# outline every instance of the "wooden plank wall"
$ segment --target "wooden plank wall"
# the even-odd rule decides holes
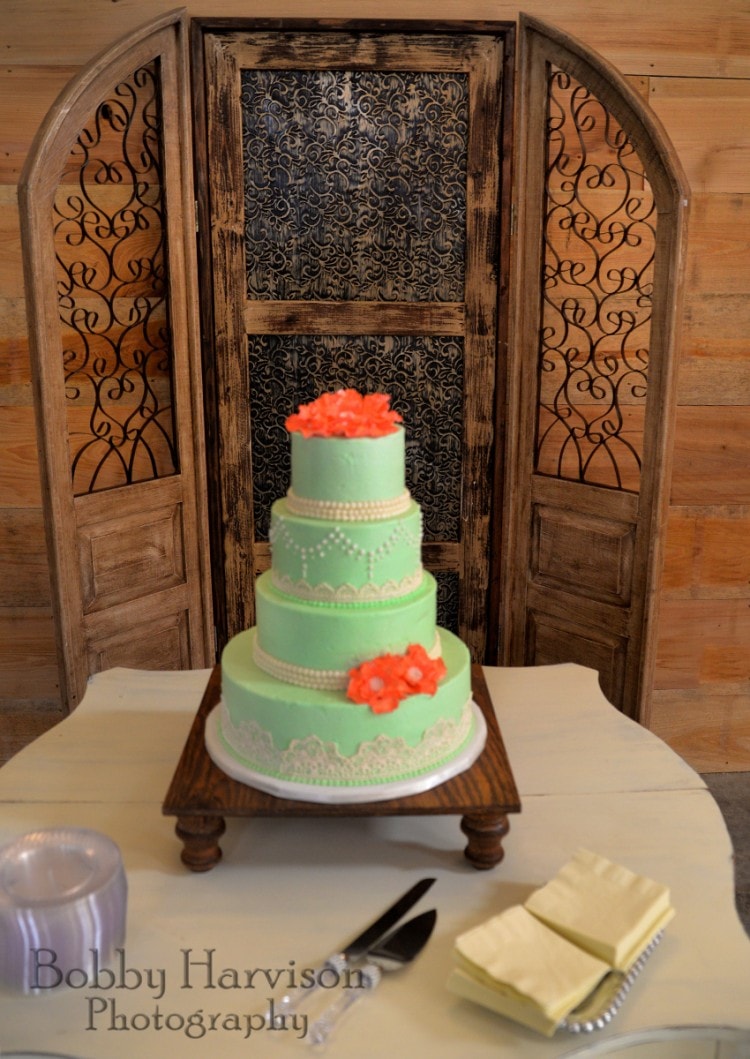
[[[700,771],[750,770],[750,160],[750,14],[745,0],[595,0],[531,0],[521,6],[500,0],[191,0],[186,7],[192,15],[517,19],[520,9],[553,23],[601,53],[645,93],[676,147],[692,187],[692,208],[672,491],[658,637],[658,664],[649,725]],[[36,129],[62,86],[93,55],[154,15],[174,8],[173,0],[4,0],[0,31],[0,509],[0,757],[62,716],[59,701],[29,372],[16,185]]]

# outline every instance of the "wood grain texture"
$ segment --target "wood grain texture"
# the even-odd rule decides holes
[[[671,488],[671,504],[678,505],[749,504],[750,497],[750,406],[733,406],[729,409],[718,406],[683,406],[677,419],[675,434],[674,465]]]
[[[750,191],[750,142],[746,134],[750,123],[750,83],[740,79],[721,79],[705,85],[692,78],[656,78],[651,81],[649,98],[652,107],[667,128],[683,163],[693,192],[698,193],[742,194]]]
[[[40,698],[31,700],[5,700],[0,715],[0,767],[15,754],[67,716],[67,712],[54,699],[49,701]]]
[[[689,228],[690,258],[687,274],[688,282],[697,293],[721,293],[725,295],[748,294],[750,290],[750,178],[748,175],[745,188],[740,192],[731,193],[722,187],[718,193],[711,194],[703,192],[694,195]],[[720,146],[714,138],[709,136],[712,151],[720,151]],[[748,106],[749,112],[744,118],[746,127],[750,126],[750,100]]]
[[[750,594],[750,506],[733,506],[701,508],[672,508],[668,524],[664,574],[662,584],[664,598],[748,598]]]
[[[678,398],[680,406],[750,406],[750,358],[747,337],[750,330],[750,193],[718,194],[699,194],[694,197],[689,233],[690,249],[687,278],[690,296],[686,301],[683,334],[683,347],[679,369]]]
[[[2,323],[0,334],[0,405],[14,404],[31,406],[32,402],[28,336],[25,305],[22,299],[10,297],[0,297],[0,319]]]
[[[42,512],[37,508],[0,508],[0,608],[35,607],[50,608],[50,597],[49,571],[46,555],[44,528]]]
[[[591,5],[577,0],[529,0],[522,4],[500,0],[357,0],[356,13],[360,18],[459,19],[517,19],[522,11],[551,21],[598,50],[625,73],[707,77],[746,77],[750,71],[750,33],[743,0],[729,0],[719,8],[702,0],[661,0],[657,5],[648,0],[638,0],[624,9],[618,0],[598,0],[593,18]],[[173,9],[172,0],[128,0],[128,4],[108,4],[93,17],[90,5],[80,0],[4,0],[4,60],[15,64],[58,63],[62,55],[68,63],[82,64],[115,39],[157,15]],[[313,7],[308,0],[256,0],[251,11],[254,17],[317,17],[350,18],[353,13],[351,0],[319,0]],[[186,8],[190,16],[248,17],[246,0],[188,0]]]
[[[0,185],[0,288],[5,298],[23,302],[24,295],[23,272],[19,267],[21,256],[21,238],[15,187],[10,185],[6,186]]]
[[[750,706],[746,692],[718,683],[705,685],[695,689],[663,690],[655,691],[652,698],[651,729],[664,740],[698,772],[750,771]]]
[[[37,435],[33,408],[26,406],[0,407],[0,494],[6,507],[40,508],[41,504],[41,491],[39,475]]]
[[[465,309],[463,303],[429,303],[355,302],[289,302],[247,301],[244,314],[245,328],[248,333],[309,334],[389,334],[412,335],[428,334],[462,336],[465,331]]]
[[[12,700],[24,700],[32,703],[36,698],[45,702],[59,701],[60,692],[55,644],[55,631],[51,609],[44,607],[7,607],[0,610],[0,642],[4,645],[0,658],[0,685],[3,697]]]
[[[579,588],[588,598],[628,606],[631,597],[634,527],[632,523],[621,523],[564,509],[535,505],[532,532],[532,566],[534,582],[538,585],[575,592]]]
[[[14,185],[18,182],[35,134],[56,98],[78,71],[78,67],[68,63],[59,65],[60,51],[48,66],[37,62],[29,66],[8,64],[6,47],[3,56],[5,61],[0,69],[0,141],[4,145],[0,155],[0,183]],[[9,25],[4,12],[4,27]]]
[[[703,684],[724,685],[727,690],[745,691],[750,680],[750,652],[746,649],[750,638],[750,598],[734,598],[664,599],[660,607],[661,624],[657,648],[658,668],[655,686],[656,690],[673,689],[694,689]]]

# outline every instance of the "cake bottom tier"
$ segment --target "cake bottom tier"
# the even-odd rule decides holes
[[[289,685],[262,671],[253,660],[254,628],[233,637],[222,654],[222,700],[213,730],[222,758],[228,756],[249,771],[290,783],[336,787],[391,784],[432,773],[477,743],[477,713],[471,702],[470,656],[464,642],[446,630],[437,629],[447,672],[434,695],[415,695],[402,700],[396,711],[375,715],[367,705],[354,704],[343,691],[326,691]],[[465,767],[469,765],[481,751],[481,745]]]

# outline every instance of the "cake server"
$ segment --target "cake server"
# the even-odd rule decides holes
[[[353,962],[359,959],[381,940],[417,902],[435,882],[435,878],[429,877],[419,881],[357,936],[338,952],[331,955],[314,971],[314,983],[308,987],[301,987],[291,990],[272,1006],[271,1010],[267,1015],[267,1022],[276,1017],[294,1011],[320,988],[320,974],[327,969],[340,973]]]
[[[357,987],[349,986],[341,990],[339,995],[309,1027],[309,1044],[319,1047],[324,1045],[342,1016],[357,1000],[373,991],[379,983],[383,973],[397,970],[414,959],[422,950],[432,934],[436,922],[437,912],[433,909],[409,920],[363,954],[366,961],[359,972],[361,984]]]

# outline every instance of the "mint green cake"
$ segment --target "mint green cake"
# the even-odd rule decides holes
[[[221,655],[222,698],[206,729],[209,753],[225,771],[246,783],[288,797],[328,801],[375,800],[433,787],[470,765],[484,746],[484,722],[471,697],[469,652],[461,639],[436,625],[436,583],[421,563],[422,513],[405,487],[405,439],[399,416],[388,409],[388,397],[343,391],[321,397],[286,422],[291,434],[291,484],[286,496],[272,505],[270,535],[272,566],[255,582],[256,626],[232,638]]]

